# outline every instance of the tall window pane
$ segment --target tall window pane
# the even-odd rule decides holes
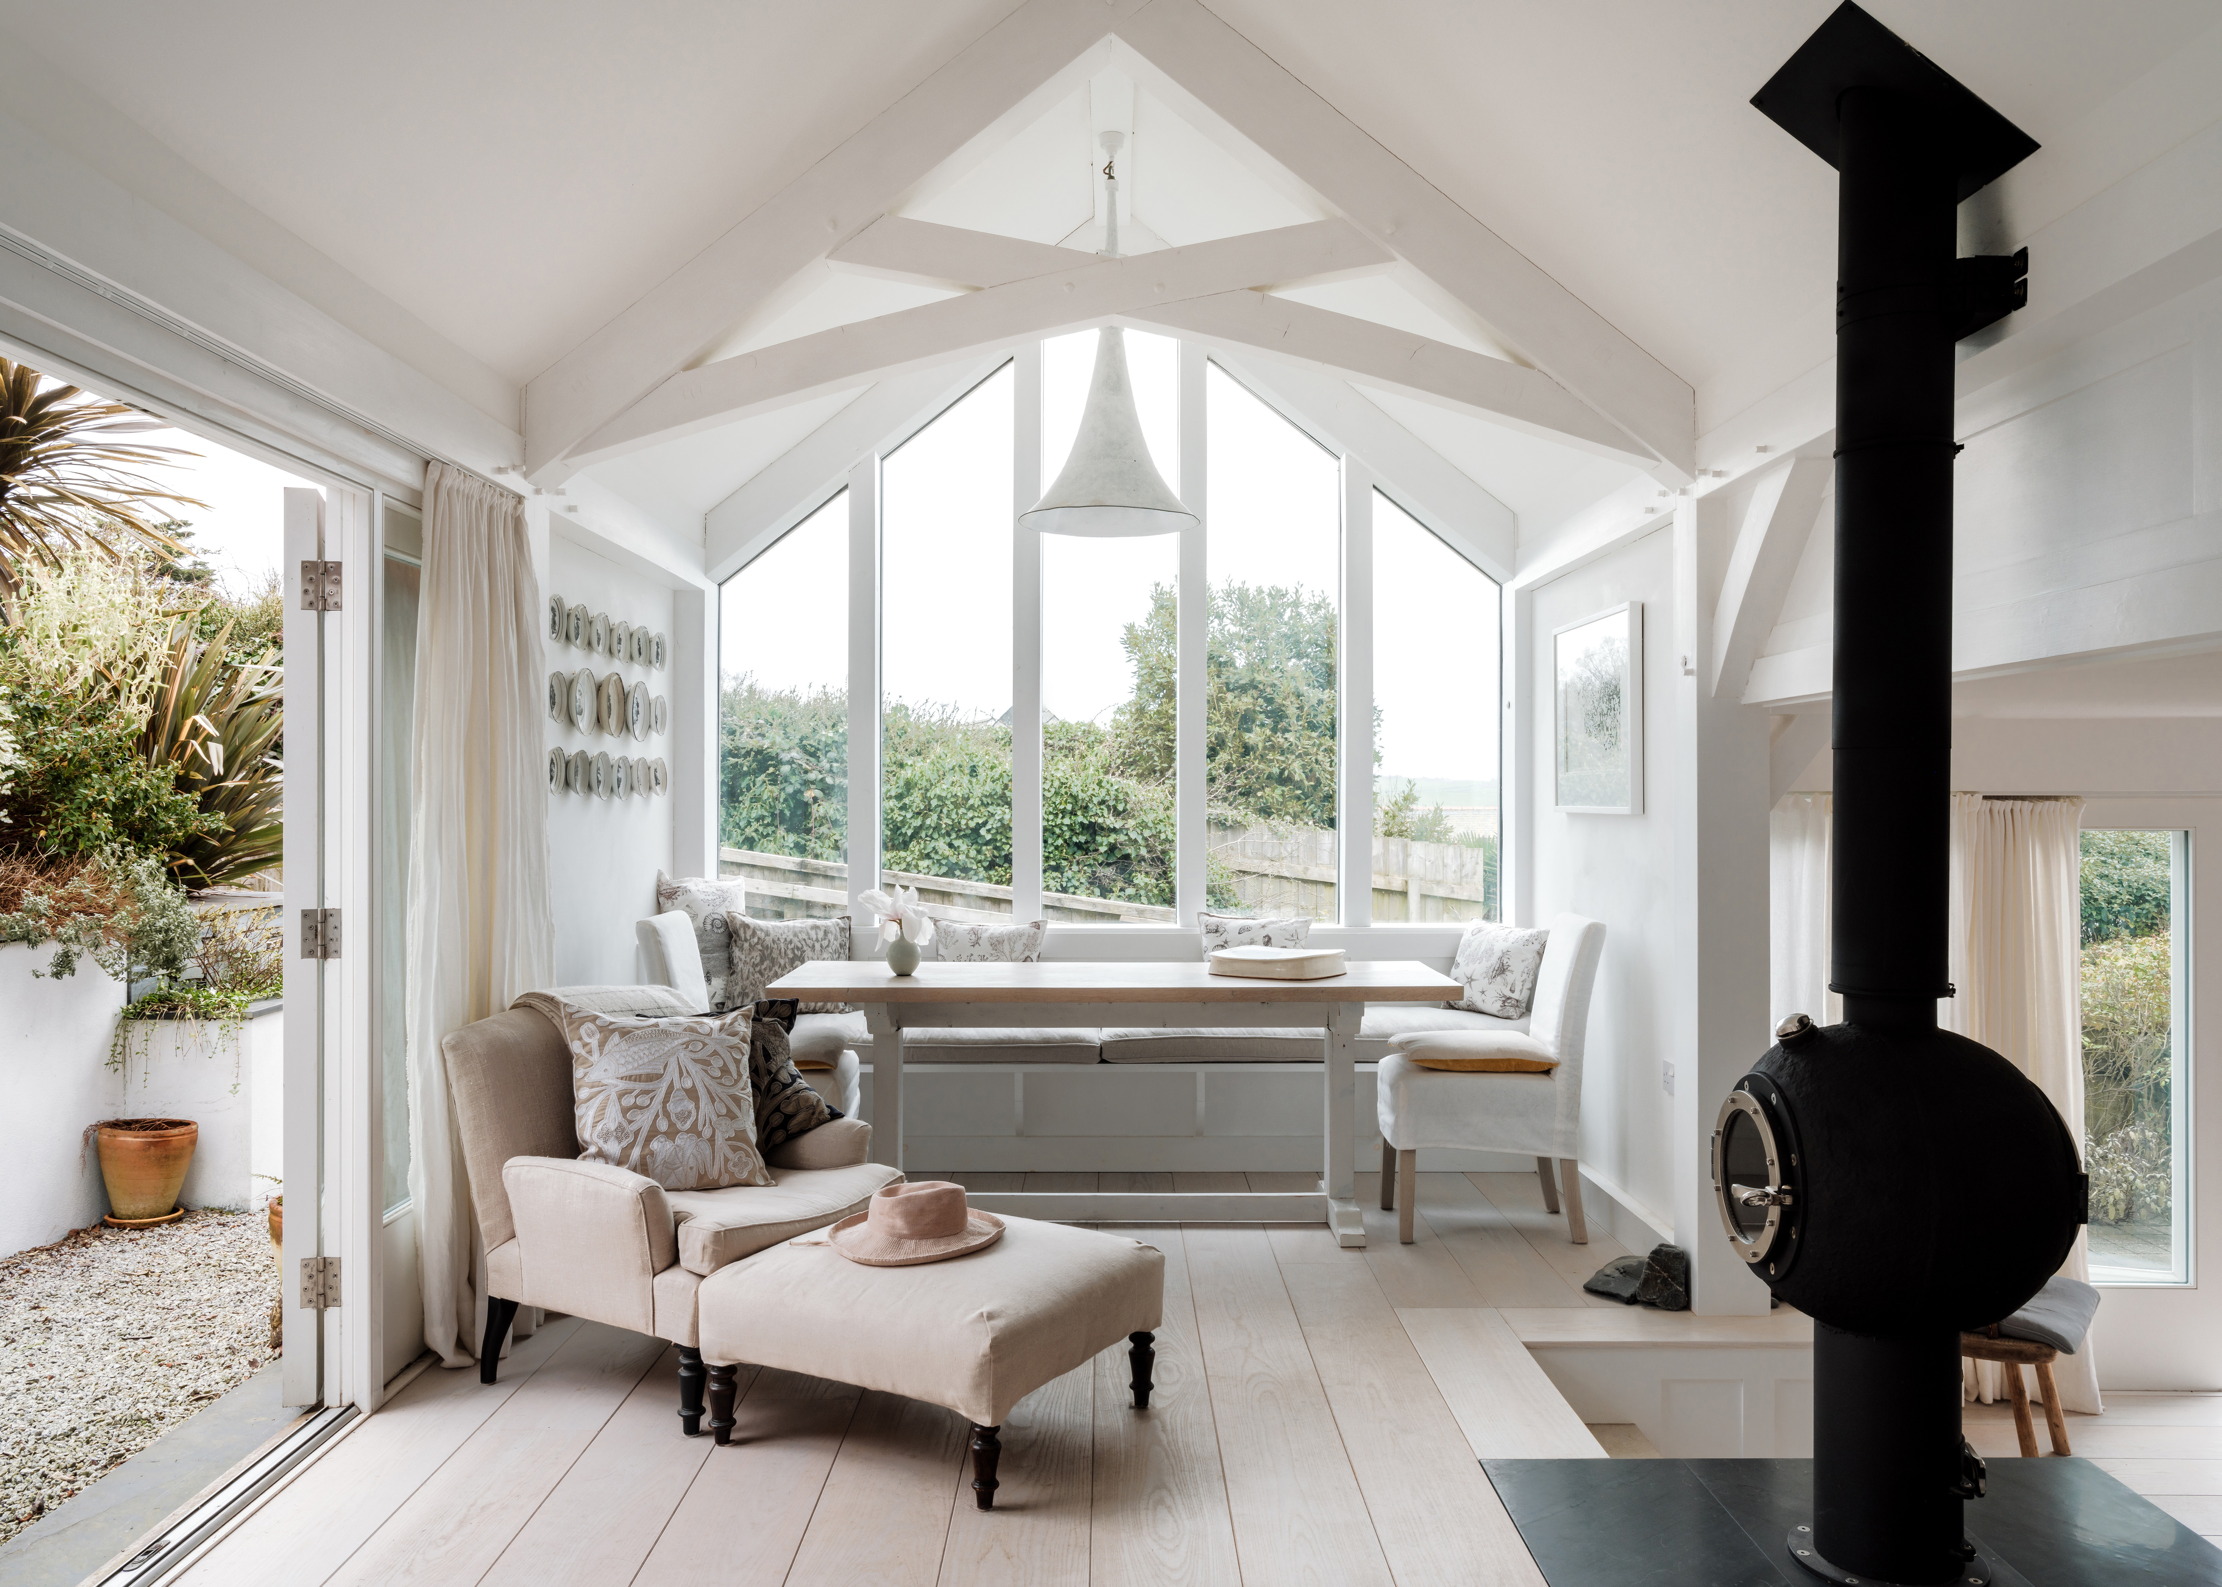
[[[1207,788],[1210,807],[1209,897],[1217,904],[1330,920],[1338,917],[1336,661],[1340,531],[1339,462],[1214,365],[1207,373],[1209,620],[1206,723]]]
[[[1044,720],[1043,865],[1046,918],[1077,921],[1172,920],[1175,882],[1175,629],[1179,535],[1130,538],[1043,536],[1042,684]],[[1169,483],[1179,480],[1178,343],[1173,339],[1129,330],[1124,339],[1138,410],[1153,460]],[[1054,480],[1074,442],[1100,336],[1091,330],[1044,342],[1042,479]]]
[[[1378,491],[1373,498],[1374,580],[1374,685],[1376,706],[1375,829],[1372,888],[1375,922],[1498,919],[1500,598],[1497,584]]]
[[[1011,700],[1014,374],[1006,365],[885,460],[882,470],[883,863],[887,880],[919,888],[924,900],[961,915],[1006,916],[1012,912]]]
[[[2134,1283],[2182,1282],[2188,1280],[2187,1115],[2182,1070],[2186,1012],[2180,950],[2187,878],[2188,834],[2172,831],[2097,830],[2081,834],[2082,1046],[2085,1087],[2085,1164],[2090,1176],[2089,1260],[2095,1280]]]
[[[748,913],[770,919],[829,917],[847,914],[847,740],[848,501],[844,490],[723,584],[720,603],[720,874],[746,879]]]

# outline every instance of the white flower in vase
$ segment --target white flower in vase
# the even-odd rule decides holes
[[[908,975],[914,971],[920,960],[920,948],[932,940],[934,925],[932,918],[921,904],[916,890],[898,885],[891,893],[875,889],[860,894],[860,901],[875,913],[879,926],[880,940],[887,945],[887,960],[895,975]]]

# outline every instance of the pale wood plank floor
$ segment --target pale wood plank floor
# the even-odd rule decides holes
[[[1167,1253],[1167,1291],[1151,1412],[1128,1409],[1124,1351],[1112,1351],[1027,1398],[1006,1426],[997,1511],[973,1510],[961,1420],[935,1407],[777,1371],[744,1372],[735,1447],[679,1435],[671,1352],[637,1335],[562,1319],[517,1346],[491,1389],[470,1373],[429,1370],[177,1578],[193,1587],[342,1583],[563,1584],[567,1587],[909,1587],[1365,1584],[1540,1587],[1540,1578],[1478,1466],[1477,1457],[1651,1454],[1634,1428],[1583,1428],[1523,1349],[1526,1332],[1583,1332],[1581,1278],[1624,1249],[1595,1228],[1588,1247],[1572,1247],[1527,1175],[1421,1175],[1416,1244],[1402,1248],[1370,1174],[1359,1184],[1372,1244],[1362,1253],[1339,1251],[1323,1229],[1227,1225],[1127,1229]],[[2222,1396],[2117,1396],[2104,1419],[2074,1418],[2070,1433],[2091,1457],[2196,1529],[2222,1537]],[[1987,1456],[2014,1451],[2003,1407],[1970,1407],[1970,1435]],[[1179,1175],[1179,1189],[1220,1189],[1222,1176]]]

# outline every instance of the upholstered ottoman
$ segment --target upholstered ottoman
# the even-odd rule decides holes
[[[1135,1407],[1147,1408],[1154,1334],[1161,1321],[1164,1259],[1158,1249],[1124,1236],[1011,1216],[999,1241],[962,1256],[910,1266],[868,1266],[852,1261],[827,1244],[784,1244],[708,1275],[696,1295],[702,1357],[708,1366],[709,1426],[718,1444],[728,1443],[735,1423],[736,1367],[747,1362],[875,1389],[944,1406],[970,1422],[976,1503],[992,1508],[1001,1424],[1022,1397],[1124,1340],[1130,1344]]]

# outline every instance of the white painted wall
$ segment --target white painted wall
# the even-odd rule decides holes
[[[569,792],[550,793],[549,832],[556,925],[557,984],[628,984],[649,978],[637,959],[634,923],[653,911],[655,872],[673,865],[673,797],[605,799]],[[620,620],[672,634],[675,605],[670,585],[586,548],[563,533],[550,536],[545,591]],[[669,659],[663,669],[644,668],[550,640],[546,645],[547,670],[569,673],[588,667],[598,678],[615,668],[628,680],[647,680],[652,693],[671,698],[674,675]],[[550,748],[673,759],[673,731],[643,742],[583,731],[550,719],[546,725]]]
[[[9,1149],[0,1181],[0,1255],[46,1244],[99,1219],[108,1209],[96,1153],[81,1132],[98,1121],[118,1115],[122,1076],[107,1066],[114,1020],[123,1003],[123,987],[86,960],[65,980],[45,976],[52,946],[0,945],[0,1118],[8,1121]]]

